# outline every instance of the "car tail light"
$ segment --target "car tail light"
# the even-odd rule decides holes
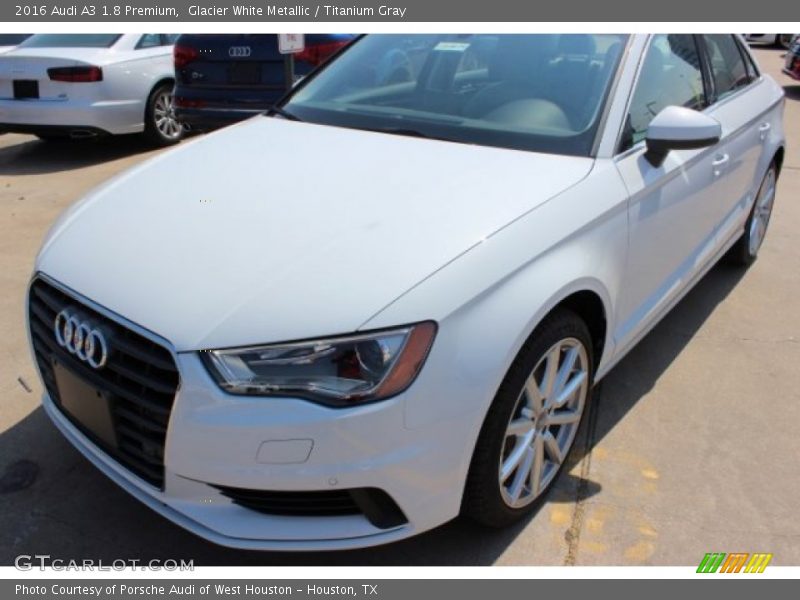
[[[306,47],[304,50],[294,55],[295,60],[306,62],[314,66],[320,65],[332,55],[349,43],[349,39],[335,42],[311,45]]]
[[[47,70],[48,75],[50,80],[64,82],[98,82],[103,80],[102,68],[95,66],[80,66],[78,67],[63,67],[51,68]]]
[[[175,45],[173,51],[174,64],[175,68],[182,68],[197,59],[199,55],[199,50],[193,47],[185,45]]]

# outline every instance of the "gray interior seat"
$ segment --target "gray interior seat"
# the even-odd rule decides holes
[[[598,72],[599,65],[593,62],[596,51],[594,37],[586,34],[566,34],[559,37],[557,57],[547,65],[547,97],[560,106],[566,113],[574,128],[578,128],[583,121],[593,84]]]
[[[463,114],[469,118],[481,118],[502,106],[518,100],[544,98],[547,85],[544,77],[547,63],[555,55],[557,39],[553,36],[523,35],[510,35],[502,37],[488,66],[488,76],[493,82],[477,93],[464,105]]]

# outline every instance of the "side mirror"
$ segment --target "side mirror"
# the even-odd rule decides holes
[[[721,136],[721,126],[718,121],[695,110],[677,106],[667,106],[652,119],[648,128],[646,139],[647,150],[645,157],[652,165],[657,167],[661,165],[670,150],[689,149],[696,149],[710,146],[718,142]]]

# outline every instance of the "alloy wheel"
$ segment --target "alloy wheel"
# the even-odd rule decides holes
[[[538,362],[526,380],[506,429],[503,447],[500,458],[499,483],[503,500],[510,508],[521,508],[531,503],[549,486],[565,459],[574,441],[586,403],[589,386],[589,362],[586,349],[580,341],[574,338],[566,338],[553,345]]]
[[[158,94],[154,100],[153,109],[153,118],[155,127],[161,135],[168,139],[176,139],[180,137],[182,133],[182,126],[176,118],[174,110],[174,98],[171,91],[163,91]]]
[[[771,168],[766,175],[759,190],[755,203],[749,230],[749,251],[752,256],[756,255],[764,239],[773,208],[776,190],[776,173],[774,168]]]

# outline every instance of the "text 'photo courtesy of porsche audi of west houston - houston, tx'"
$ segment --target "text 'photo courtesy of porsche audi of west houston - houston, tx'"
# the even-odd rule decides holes
[[[739,35],[547,35],[368,35],[356,39],[338,56],[308,76],[272,111],[190,141],[114,178],[63,213],[42,244],[28,292],[29,336],[44,387],[43,407],[64,435],[105,474],[152,509],[209,541],[240,548],[283,550],[342,549],[385,543],[426,531],[462,514],[488,526],[507,526],[534,510],[561,471],[597,383],[723,255],[744,267],[755,260],[768,226],[784,154],[783,89],[760,69]]]

